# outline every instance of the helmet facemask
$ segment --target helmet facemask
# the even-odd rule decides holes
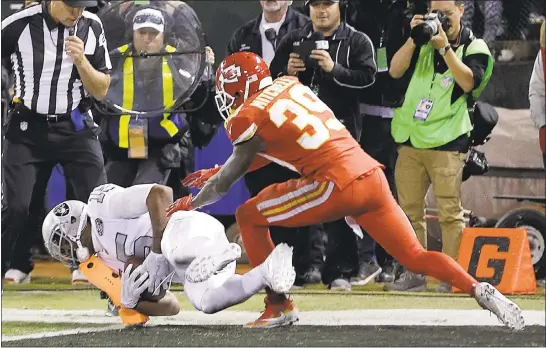
[[[61,222],[60,224],[55,225],[51,234],[49,241],[45,241],[45,245],[51,256],[55,259],[62,262],[68,266],[71,267],[77,266],[79,262],[76,252],[78,246],[76,241],[65,232],[61,226]]]
[[[231,113],[232,107],[235,101],[235,97],[232,96],[223,90],[223,82],[222,84],[222,88],[217,90],[215,97],[215,102],[218,110],[223,119],[226,120],[228,119]]]

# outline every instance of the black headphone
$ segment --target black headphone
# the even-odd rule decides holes
[[[349,0],[339,0],[340,16],[342,21],[346,21],[346,17],[348,4]],[[310,16],[310,2],[312,1],[310,1],[306,4],[304,4],[304,13],[305,15]]]

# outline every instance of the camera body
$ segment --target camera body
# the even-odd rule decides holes
[[[430,41],[432,37],[438,34],[439,30],[439,26],[440,24],[445,32],[450,28],[449,19],[441,10],[436,10],[432,12],[424,15],[423,23],[418,24],[412,29],[410,34],[416,45],[420,46],[424,45]]]
[[[302,39],[304,40],[293,42],[293,52],[298,54],[305,65],[311,67],[315,67],[318,65],[316,61],[310,57],[312,50],[329,50],[329,42],[323,38],[325,37],[319,33],[314,33],[311,37]]]

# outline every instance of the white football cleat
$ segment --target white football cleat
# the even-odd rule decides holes
[[[186,280],[192,283],[198,283],[209,279],[212,275],[226,267],[227,265],[241,257],[242,253],[241,247],[235,243],[230,243],[228,247],[221,253],[198,257],[193,260],[188,267],[185,273]]]
[[[4,277],[4,281],[7,283],[18,284],[23,284],[30,283],[31,276],[17,269],[10,269],[5,273]]]
[[[482,282],[475,287],[475,297],[481,307],[490,311],[497,316],[498,320],[506,326],[517,331],[522,330],[525,326],[524,320],[521,309],[513,302],[500,293],[495,287],[488,283]]]
[[[293,249],[285,243],[280,243],[260,266],[265,279],[271,289],[275,292],[281,294],[288,293],[293,286],[296,278],[296,273],[292,264],[293,253]]]

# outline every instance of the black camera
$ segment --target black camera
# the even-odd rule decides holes
[[[446,33],[450,27],[449,19],[441,10],[435,10],[430,13],[425,15],[423,19],[424,22],[417,25],[412,29],[410,34],[416,45],[420,46],[424,45],[430,41],[433,36],[437,35],[439,31],[438,21]]]
[[[464,182],[472,176],[479,176],[483,175],[489,171],[489,165],[484,152],[478,151],[473,148],[471,148],[463,169],[463,176],[462,181]]]
[[[316,61],[310,57],[312,50],[329,50],[329,42],[324,38],[324,34],[320,32],[315,32],[308,38],[304,38],[303,40],[294,42],[293,45],[293,52],[298,54],[306,66],[311,67],[315,67],[318,65]]]

